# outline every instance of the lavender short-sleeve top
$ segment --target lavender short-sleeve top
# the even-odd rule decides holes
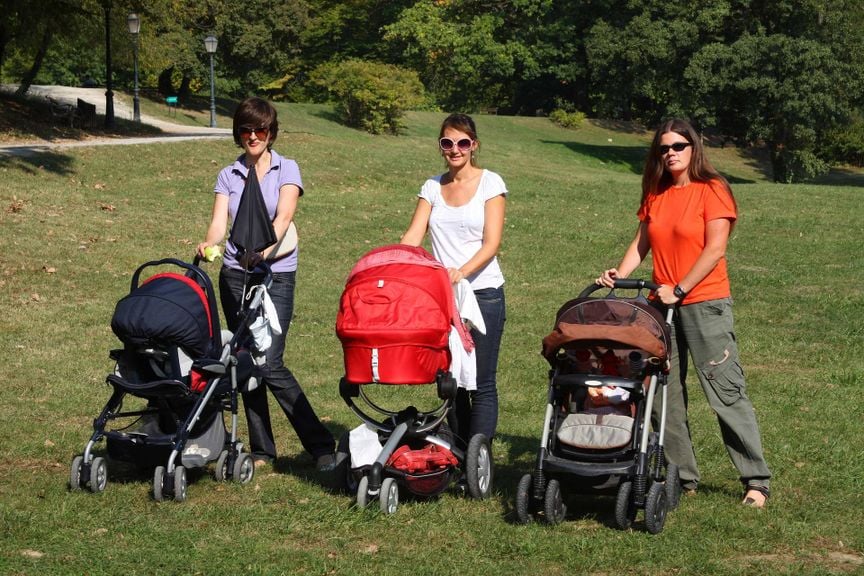
[[[304,192],[299,167],[294,160],[285,158],[271,150],[271,165],[260,184],[262,193],[269,216],[272,220],[275,216],[281,187],[290,184],[299,186],[301,196]],[[227,195],[229,200],[228,210],[232,226],[245,186],[248,170],[243,161],[243,154],[234,163],[220,171],[215,186],[215,193]],[[297,267],[299,247],[291,253],[271,263],[272,272],[284,272],[295,271]],[[227,240],[224,256],[224,265],[234,269],[242,270],[237,260],[237,247]]]

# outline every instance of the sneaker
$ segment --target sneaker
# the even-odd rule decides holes
[[[329,453],[318,457],[316,460],[316,468],[318,472],[332,472],[336,468],[337,464],[337,459],[335,453]]]

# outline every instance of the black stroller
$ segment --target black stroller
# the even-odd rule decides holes
[[[618,280],[606,298],[589,297],[601,286],[592,285],[559,309],[553,331],[543,339],[543,354],[550,364],[548,400],[535,470],[521,478],[516,491],[516,511],[519,522],[529,523],[536,514],[550,524],[560,523],[567,513],[562,491],[597,493],[616,491],[615,521],[622,530],[631,527],[639,509],[645,510],[645,526],[650,533],[659,533],[664,525],[667,511],[677,505],[680,490],[677,465],[667,462],[663,447],[666,412],[666,379],[670,338],[671,308],[667,319],[642,296],[642,289],[655,290],[658,286],[642,280]],[[652,430],[651,418],[655,394],[660,391],[660,423]],[[634,298],[617,297],[615,289],[639,291]]]
[[[183,501],[187,495],[187,469],[202,468],[215,460],[215,476],[218,481],[232,480],[247,484],[254,475],[253,461],[237,437],[238,389],[255,385],[260,372],[252,352],[240,344],[247,342],[249,326],[258,314],[264,296],[259,290],[243,309],[240,327],[235,334],[221,330],[214,289],[207,274],[199,267],[197,256],[193,265],[174,259],[151,261],[140,266],[132,276],[130,293],[118,302],[112,320],[112,329],[125,346],[109,352],[116,368],[105,380],[114,389],[109,400],[93,424],[94,431],[82,454],[72,460],[69,485],[71,490],[86,488],[95,493],[105,491],[108,476],[106,456],[94,456],[94,447],[105,438],[108,458],[133,463],[140,468],[153,468],[153,499]],[[160,272],[139,283],[142,271],[157,267],[178,269],[182,272]],[[226,429],[224,411],[230,413],[230,434]],[[123,410],[126,399],[133,400],[134,408]],[[264,285],[269,287],[271,280],[269,266],[267,270]],[[109,423],[119,427],[108,429]]]

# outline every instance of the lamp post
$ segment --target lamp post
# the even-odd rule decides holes
[[[115,123],[112,82],[111,38],[110,26],[111,16],[111,2],[104,2],[103,7],[105,15],[106,69],[106,100],[105,125],[108,129],[114,127]]]
[[[140,114],[139,85],[138,78],[138,41],[140,29],[140,18],[134,13],[130,13],[127,18],[127,22],[129,33],[133,36],[134,42],[134,47],[133,51],[134,57],[134,86],[133,109],[133,120],[140,123],[141,119]]]
[[[205,48],[210,57],[210,69],[211,91],[210,114],[210,127],[216,128],[215,88],[214,79],[214,71],[213,56],[217,49],[218,41],[216,37],[211,35],[204,39]]]

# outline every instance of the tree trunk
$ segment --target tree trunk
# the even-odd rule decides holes
[[[191,77],[186,74],[184,74],[182,78],[181,85],[178,91],[178,97],[181,102],[188,102],[190,91]]]
[[[26,95],[34,81],[40,70],[52,38],[52,32],[47,26],[42,35],[42,39],[38,50],[31,67],[22,79],[20,84],[16,92],[17,97]]]

